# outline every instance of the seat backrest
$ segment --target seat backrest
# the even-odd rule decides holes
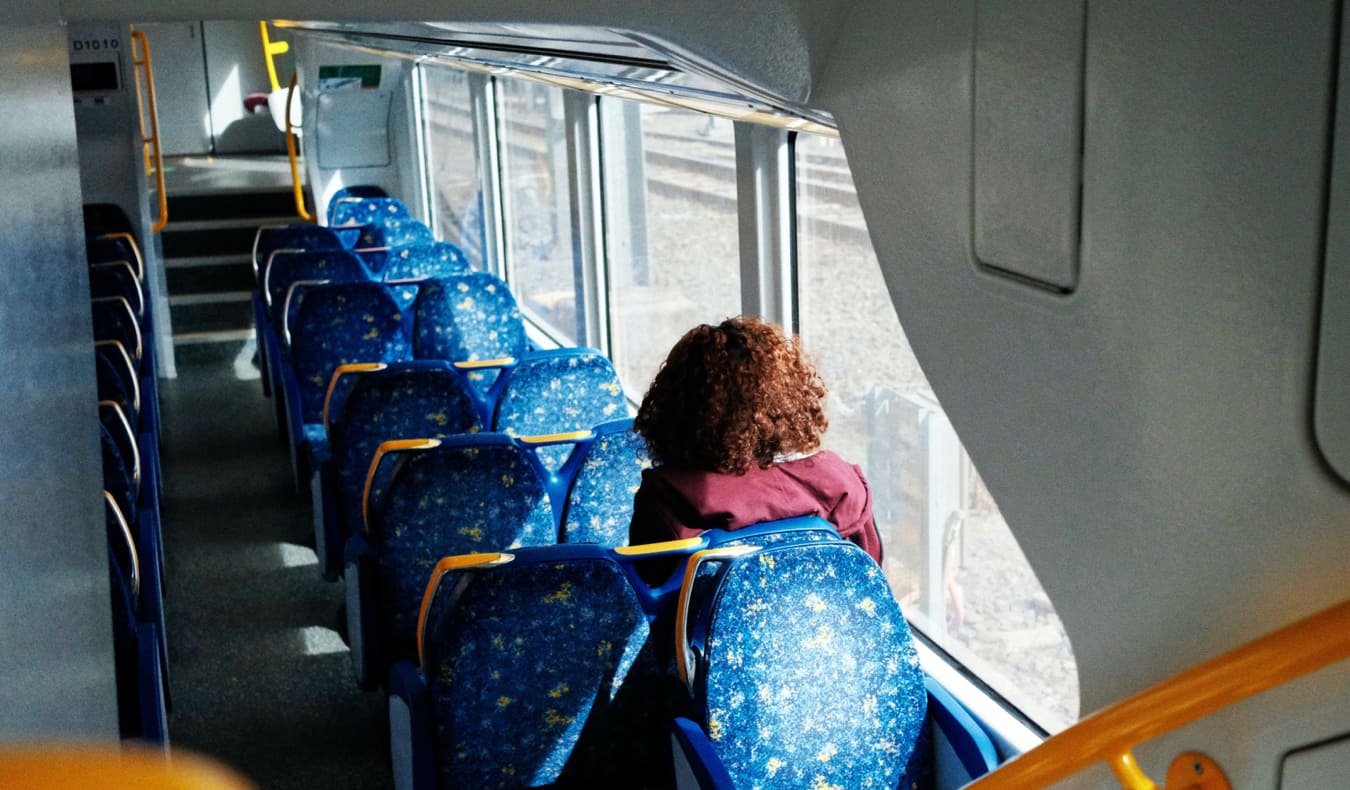
[[[97,236],[86,240],[86,252],[89,264],[96,264],[123,261],[133,264],[136,260],[136,256],[127,239],[122,237]]]
[[[347,196],[333,200],[329,205],[330,226],[385,225],[391,221],[411,218],[410,212],[399,199],[387,197],[367,197]]]
[[[409,358],[411,349],[401,311],[386,286],[380,283],[363,282],[304,285],[302,280],[295,288],[290,301],[295,305],[293,314],[288,317],[292,364],[300,397],[301,416],[304,423],[321,423],[324,399],[333,373],[339,366],[353,363],[401,361]]]
[[[513,295],[504,281],[486,272],[468,272],[429,280],[422,284],[414,309],[414,352],[417,359],[439,359],[453,362],[522,357],[528,346],[523,320]],[[497,378],[491,371],[484,371],[471,378],[480,392],[486,392]]]
[[[139,423],[140,405],[139,380],[135,366],[124,346],[119,341],[108,340],[95,342],[97,388],[99,401],[114,401],[122,406],[133,423]]]
[[[135,523],[137,501],[136,482],[132,466],[133,461],[123,455],[123,451],[113,432],[101,421],[100,428],[100,441],[104,490],[113,497],[118,509],[129,522]]]
[[[331,196],[327,213],[329,225],[338,224],[334,220],[334,210],[340,204],[363,199],[388,197],[387,192],[380,187],[372,185],[352,185],[340,189]]]
[[[626,417],[628,404],[617,373],[608,359],[595,349],[558,349],[527,354],[511,371],[497,403],[492,426],[493,430],[517,436],[534,436],[588,430],[599,424]],[[573,449],[569,445],[539,448],[540,457],[551,471],[559,469]]]
[[[394,247],[412,245],[430,244],[436,241],[435,236],[427,226],[419,220],[409,217],[387,219],[380,223],[374,223],[369,226],[371,230],[367,235],[370,240],[369,246],[380,247]]]
[[[282,312],[286,295],[291,285],[301,280],[325,280],[333,282],[354,282],[373,281],[377,279],[369,270],[360,257],[348,250],[324,249],[320,250],[281,250],[270,256],[262,274],[264,298],[269,306],[269,316],[279,328],[284,318]]]
[[[91,308],[95,341],[115,340],[121,343],[135,363],[139,366],[143,351],[142,336],[140,326],[132,307],[126,298],[118,296],[91,299]]]
[[[421,664],[430,692],[440,787],[500,787],[504,769],[510,767],[509,786],[641,787],[666,770],[670,758],[657,688],[660,682],[648,643],[650,627],[622,564],[624,558],[595,545],[520,548],[508,554],[445,558],[432,574],[423,599],[424,615],[418,629]]]
[[[641,483],[641,471],[651,465],[646,453],[646,442],[633,431],[631,418],[596,425],[594,439],[585,450],[577,466],[567,497],[560,535],[563,543],[595,543],[609,548],[628,545],[628,532],[633,510],[633,497]]]
[[[409,361],[374,365],[359,365],[339,368],[331,379],[324,410],[324,416],[331,455],[337,467],[340,522],[346,535],[360,524],[363,488],[375,451],[384,441],[411,437],[440,438],[485,429],[479,407],[463,374],[447,363],[434,361]]]
[[[427,578],[441,557],[555,543],[557,532],[542,470],[533,454],[502,434],[470,434],[423,442],[414,448],[395,450],[383,444],[373,458],[366,485],[363,506],[366,537],[377,557],[380,610],[388,641],[409,643],[414,640],[419,609]]]
[[[426,244],[413,244],[390,248],[379,271],[381,278],[387,281],[436,278],[464,273],[470,271],[469,261],[461,250],[452,243],[439,241]]]
[[[309,251],[343,249],[366,246],[374,241],[369,235],[371,229],[362,227],[346,227],[342,228],[326,227],[305,223],[289,225],[261,226],[255,235],[253,250],[253,266],[261,287],[261,275],[271,255],[279,250]]]
[[[124,297],[128,302],[137,318],[144,316],[145,301],[143,291],[132,264],[123,260],[94,264],[89,267],[90,292],[92,298]]]
[[[744,553],[721,560],[710,581],[712,592],[690,605],[693,596],[682,594],[676,629],[677,665],[691,693],[695,715],[736,786],[795,788],[810,786],[895,787],[925,725],[926,695],[923,673],[904,617],[879,566],[858,547],[843,541],[785,542],[761,548],[746,544],[729,550]],[[687,588],[699,574],[701,555],[694,555],[685,574]]]

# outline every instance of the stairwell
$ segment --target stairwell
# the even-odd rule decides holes
[[[263,160],[266,165],[262,177],[250,178],[239,166],[243,161],[215,158],[216,177],[192,179],[196,183],[169,189],[169,222],[161,234],[175,357],[179,365],[236,357],[254,338],[251,294],[254,284],[251,251],[259,225],[297,223],[291,188],[276,182],[273,163]],[[197,175],[213,170],[209,165],[194,163]]]

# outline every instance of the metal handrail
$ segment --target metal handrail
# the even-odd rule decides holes
[[[159,233],[168,224],[168,208],[164,174],[162,150],[158,125],[157,104],[150,45],[145,34],[131,26],[133,44],[133,63],[144,70],[148,99],[151,131],[148,137],[145,131],[145,112],[139,79],[135,80],[138,110],[147,178],[152,174],[151,152],[153,149],[153,171],[156,181],[158,200],[158,218],[151,228],[152,233]],[[137,57],[135,49],[138,43],[142,57]]]
[[[297,82],[297,74],[293,73],[289,82],[285,112],[285,138],[293,184],[293,194],[297,213],[304,221],[313,222],[315,218],[306,208],[300,178],[295,140],[291,120],[291,110],[293,98]]]
[[[1346,601],[1203,663],[1089,717],[967,786],[967,790],[1043,787],[1070,776],[1097,762],[1106,762],[1121,785],[1129,790],[1156,790],[1157,786],[1136,763],[1131,750],[1137,745],[1265,691],[1350,657],[1350,601]]]

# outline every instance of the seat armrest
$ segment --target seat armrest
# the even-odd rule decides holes
[[[403,660],[393,664],[388,675],[388,699],[390,744],[395,790],[436,790],[435,756],[433,736],[434,720],[426,679],[411,661]]]
[[[343,573],[343,537],[341,533],[337,492],[338,481],[336,468],[330,459],[319,462],[310,482],[310,489],[315,539],[315,549],[318,559],[318,568],[321,575],[326,581],[336,581]]]
[[[997,753],[991,740],[979,724],[956,699],[930,676],[925,675],[925,686],[928,696],[928,719],[931,727],[934,777],[938,787],[957,787],[962,786],[997,768],[999,763]]]
[[[380,682],[383,672],[383,644],[378,602],[377,579],[377,557],[361,535],[353,535],[347,539],[344,551],[348,641],[357,683],[364,690],[371,690]]]
[[[734,790],[734,784],[705,733],[695,722],[686,718],[677,718],[672,721],[671,731],[675,778],[678,790]]]

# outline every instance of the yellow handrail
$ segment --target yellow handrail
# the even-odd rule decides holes
[[[259,20],[259,26],[266,66],[272,91],[280,90],[280,86],[276,71],[274,60],[275,55],[283,54],[289,51],[289,42],[280,41],[274,42],[270,39],[266,20]]]
[[[153,166],[158,197],[158,218],[151,228],[152,233],[160,232],[168,223],[167,195],[165,185],[162,151],[158,126],[157,105],[150,46],[146,35],[132,26],[131,31],[133,42],[133,63],[144,70],[149,107],[151,132],[148,137],[145,132],[145,114],[139,78],[136,82],[136,92],[147,178],[151,175],[151,150],[153,150]],[[137,57],[136,50],[137,43],[143,56]]]
[[[1238,702],[1336,662],[1350,658],[1350,600],[1209,660],[1093,715],[968,786],[967,790],[1042,787],[1063,779],[1097,762],[1106,762],[1123,786],[1131,789],[1155,786],[1135,763],[1130,750],[1140,744]]]
[[[293,97],[297,82],[297,74],[293,73],[289,82],[285,112],[285,138],[293,183],[293,196],[298,215],[304,220],[310,222],[314,221],[314,216],[308,212],[305,206],[303,192],[300,179],[295,141],[291,121],[291,110]]]

